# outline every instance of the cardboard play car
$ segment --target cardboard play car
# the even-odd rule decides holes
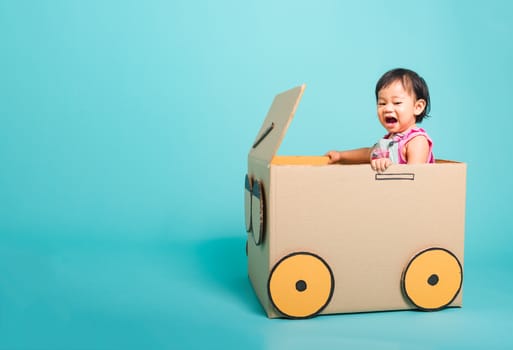
[[[280,156],[276,154],[305,89],[303,85],[277,95],[249,153],[247,174],[245,178],[245,223],[248,234],[247,248],[249,277],[254,290],[268,317],[304,318],[325,314],[411,309],[433,310],[462,305],[466,176],[466,164],[454,161],[437,160],[435,164],[407,165],[392,165],[382,174],[374,172],[368,164],[352,165],[328,164],[328,158],[320,156]]]

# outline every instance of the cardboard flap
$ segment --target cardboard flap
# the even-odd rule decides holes
[[[249,157],[257,158],[269,164],[277,152],[298,105],[306,85],[302,85],[286,91],[277,95],[273,102],[262,126],[249,152]]]

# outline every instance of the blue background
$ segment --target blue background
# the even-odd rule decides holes
[[[0,0],[0,349],[65,349],[218,348],[277,349],[292,348],[471,349],[512,347],[513,312],[511,187],[511,154],[513,55],[513,5],[507,1],[285,1],[128,1]],[[375,116],[374,83],[386,70],[401,66],[416,70],[429,82],[432,98],[432,118],[422,123],[435,141],[436,157],[464,161],[468,165],[464,308],[433,313],[397,312],[325,316],[303,321],[267,320],[249,285],[244,251],[243,186],[248,151],[276,93],[307,82],[306,92],[279,153],[284,154],[322,154],[328,150],[368,146],[384,133]]]

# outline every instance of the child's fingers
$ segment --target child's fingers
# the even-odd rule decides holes
[[[380,159],[375,159],[371,161],[371,168],[375,171],[380,173],[385,171],[392,163],[390,159],[388,158],[378,158]]]
[[[329,163],[331,164],[334,163],[338,161],[338,152],[334,151],[330,151],[325,154],[329,159]]]

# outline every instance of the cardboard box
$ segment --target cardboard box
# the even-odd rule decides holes
[[[466,172],[466,165],[460,162],[439,160],[434,164],[410,165],[392,165],[385,173],[379,174],[373,171],[368,164],[354,165],[328,165],[327,157],[305,156],[280,156],[276,154],[304,91],[305,84],[276,96],[248,156],[248,171],[245,181],[245,217],[248,234],[248,270],[250,280],[256,294],[268,317],[306,318],[321,314],[347,313],[407,309],[438,310],[443,308],[462,305]]]

